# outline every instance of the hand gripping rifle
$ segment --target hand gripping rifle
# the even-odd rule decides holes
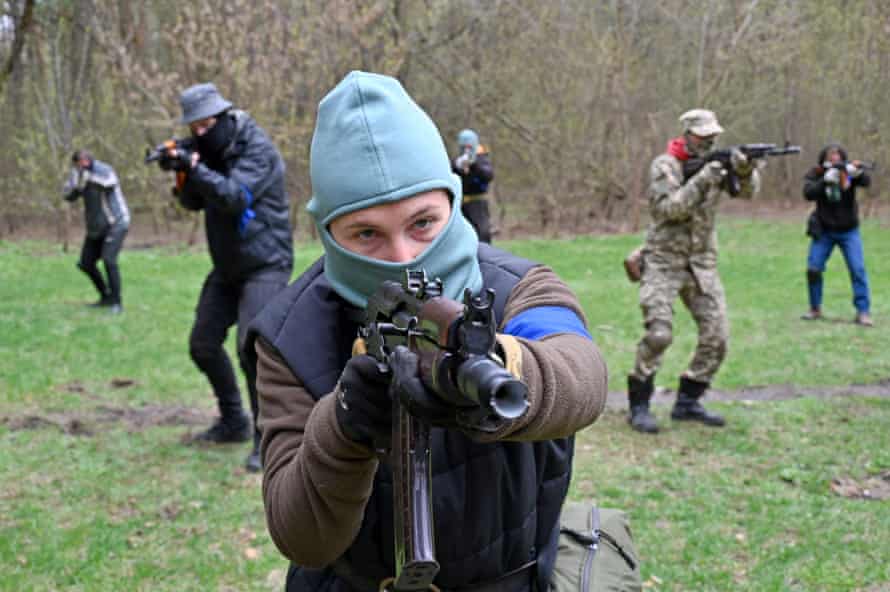
[[[170,151],[175,150],[182,152],[191,153],[194,149],[194,143],[191,138],[179,139],[175,138],[171,138],[152,148],[146,148],[146,154],[144,160],[145,165],[157,161],[162,161],[167,158]]]
[[[781,156],[801,153],[801,147],[787,144],[780,149],[776,144],[766,143],[755,143],[753,144],[745,144],[714,150],[700,158],[691,158],[683,163],[684,183],[697,173],[709,162],[717,161],[721,163],[726,171],[722,187],[732,197],[739,195],[741,188],[738,176],[732,166],[731,159],[732,149],[739,149],[749,160],[766,158],[772,156]]]
[[[420,378],[425,386],[444,401],[456,407],[458,416],[470,425],[491,416],[508,420],[520,417],[528,407],[526,385],[506,370],[495,358],[494,291],[489,289],[476,298],[466,289],[463,303],[442,297],[442,280],[428,280],[423,270],[407,271],[403,282],[384,281],[368,302],[364,324],[359,331],[369,352],[380,364],[389,366],[389,355],[397,345],[404,345],[419,356]],[[429,424],[410,414],[397,395],[393,397],[393,419],[390,460],[392,466],[396,573],[392,587],[398,591],[428,590],[438,572],[440,566],[435,559],[432,507]]]

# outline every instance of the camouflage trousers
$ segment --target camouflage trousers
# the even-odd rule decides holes
[[[724,290],[716,269],[710,270],[670,269],[646,266],[640,284],[639,299],[646,332],[637,347],[636,358],[632,376],[640,380],[644,380],[655,373],[661,365],[664,353],[673,340],[673,303],[679,295],[698,326],[698,338],[696,350],[684,376],[695,381],[710,383],[726,356],[729,331]]]

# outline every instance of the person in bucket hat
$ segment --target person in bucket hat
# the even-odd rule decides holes
[[[252,441],[254,446],[246,461],[246,468],[251,471],[261,471],[259,448],[260,435],[256,426],[257,406],[254,367],[245,356],[243,347],[248,323],[274,295],[286,286],[291,274],[293,261],[289,203],[284,180],[285,165],[279,152],[267,134],[247,112],[233,108],[212,83],[201,83],[189,87],[180,94],[181,122],[189,127],[192,136],[167,153],[161,161],[162,168],[178,171],[176,193],[184,208],[204,211],[206,237],[213,266],[201,291],[189,340],[190,355],[197,366],[206,376],[217,400],[220,416],[210,428],[193,436],[196,442],[221,443]],[[237,347],[240,364],[245,375],[253,418],[243,411],[241,396],[234,370],[223,345],[231,325],[237,325]]]

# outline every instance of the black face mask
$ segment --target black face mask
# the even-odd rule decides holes
[[[214,161],[218,160],[224,150],[231,142],[233,138],[235,129],[235,120],[230,114],[224,113],[218,117],[217,121],[203,136],[196,136],[195,140],[197,145],[198,151],[204,160]]]

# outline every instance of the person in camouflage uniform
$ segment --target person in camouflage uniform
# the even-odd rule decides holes
[[[672,341],[673,302],[679,295],[698,326],[698,344],[690,364],[679,380],[678,397],[671,414],[672,419],[698,421],[710,426],[724,426],[726,421],[722,417],[706,410],[699,402],[725,357],[729,332],[724,291],[717,269],[717,242],[715,219],[719,203],[727,194],[721,185],[727,170],[718,162],[708,163],[688,180],[684,180],[683,162],[709,153],[722,130],[713,111],[694,109],[680,116],[683,135],[668,142],[667,151],[654,159],[650,167],[649,198],[651,221],[642,251],[642,276],[638,295],[646,332],[638,344],[634,369],[628,377],[630,424],[636,430],[648,433],[658,432],[658,426],[649,409],[649,402],[654,389],[654,377],[662,362],[663,354]],[[730,163],[740,178],[741,191],[738,197],[751,198],[759,191],[760,179],[754,163],[738,150],[733,150]]]

